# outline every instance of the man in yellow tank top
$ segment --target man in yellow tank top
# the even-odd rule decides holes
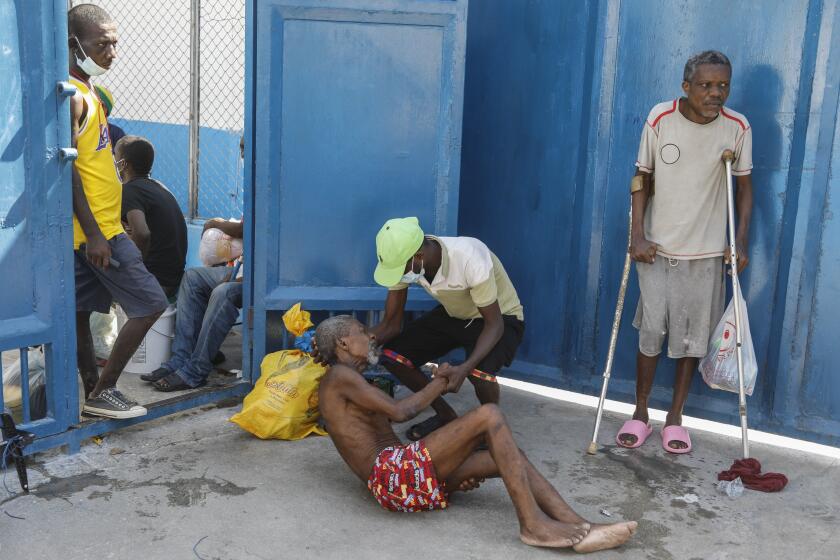
[[[68,14],[70,80],[79,90],[71,99],[71,125],[73,145],[79,153],[73,167],[73,214],[75,262],[77,351],[79,369],[85,388],[86,400],[83,410],[86,414],[116,418],[128,418],[145,415],[147,410],[122,394],[116,386],[120,374],[148,331],[166,307],[167,300],[158,282],[143,265],[141,253],[124,232],[121,222],[122,185],[113,156],[107,118],[101,100],[90,82],[90,77],[104,74],[116,58],[117,33],[114,21],[101,7],[83,3],[71,9]],[[91,312],[108,313],[113,299],[118,302],[129,319],[120,331],[108,361],[100,376],[97,370],[89,322]]]

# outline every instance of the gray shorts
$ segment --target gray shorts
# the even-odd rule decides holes
[[[676,260],[657,255],[654,264],[636,262],[636,266],[641,294],[633,324],[639,331],[639,351],[646,356],[656,356],[661,353],[664,340],[668,336],[668,357],[676,359],[687,357],[701,358],[707,354],[708,341],[724,310],[723,257],[715,257],[693,260]]]
[[[108,241],[112,254],[112,258],[120,263],[119,269],[109,266],[105,271],[92,265],[80,251],[75,251],[75,279],[76,307],[77,311],[94,311],[105,314],[109,313],[111,303],[114,299],[122,308],[128,318],[145,317],[164,310],[167,306],[167,298],[157,279],[148,271],[143,263],[141,253],[126,234],[119,234]]]

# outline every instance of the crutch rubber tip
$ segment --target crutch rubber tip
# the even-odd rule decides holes
[[[724,150],[721,157],[723,161],[727,161],[731,162],[735,159],[733,151],[729,149],[725,149],[727,150]]]
[[[596,442],[592,441],[594,442],[591,442],[586,452],[590,455],[595,455],[597,452],[598,447]]]

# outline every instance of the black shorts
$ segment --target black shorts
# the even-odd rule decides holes
[[[112,300],[116,301],[122,308],[128,318],[145,317],[166,309],[168,302],[163,290],[155,277],[148,271],[143,263],[141,253],[126,234],[119,234],[108,241],[111,251],[112,258],[120,263],[119,269],[110,266],[105,270],[100,269],[88,262],[87,258],[79,251],[75,251],[75,280],[76,308],[77,312],[85,312],[94,311],[105,314],[109,313]]]
[[[472,351],[483,329],[484,323],[483,319],[466,320],[450,317],[442,306],[439,306],[408,324],[400,335],[385,346],[383,357],[414,367],[418,367],[435,360],[458,348],[463,348],[468,356]],[[487,378],[494,377],[502,368],[511,364],[524,334],[525,323],[514,316],[503,315],[504,330],[501,338],[494,348],[480,362],[474,375],[480,378],[486,378],[478,374],[487,374]]]

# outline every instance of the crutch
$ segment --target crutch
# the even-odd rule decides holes
[[[731,274],[735,315],[736,345],[736,355],[738,371],[739,397],[739,412],[741,423],[743,454],[743,458],[749,458],[748,428],[742,352],[741,305],[741,295],[738,271],[735,235],[734,192],[732,177],[732,163],[734,159],[734,153],[728,149],[723,152],[721,157],[725,165],[727,193],[727,211]]]
[[[628,240],[621,282],[613,322],[609,347],[605,369],[603,373],[603,381],[596,416],[592,439],[587,451],[588,454],[593,455],[597,453],[597,439],[610,377],[624,303],[629,276],[631,263],[630,247],[632,236],[632,193],[628,218]]]

